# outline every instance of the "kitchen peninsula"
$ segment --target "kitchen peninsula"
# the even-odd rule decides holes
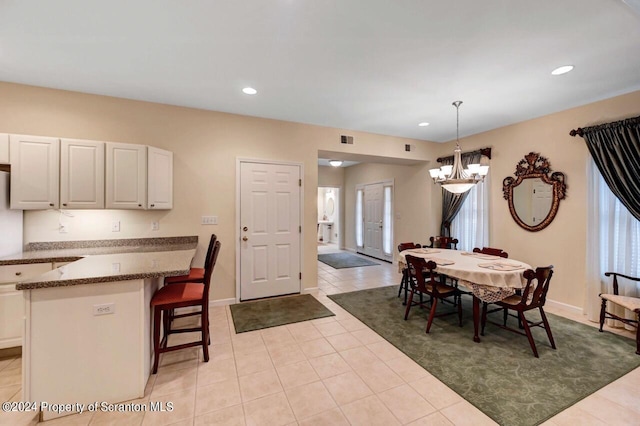
[[[0,259],[0,266],[39,263],[73,261],[63,266],[16,284],[16,289],[23,291],[24,308],[23,363],[23,401],[45,402],[49,404],[86,404],[104,401],[114,403],[143,397],[146,384],[149,377],[152,357],[150,299],[166,276],[187,274],[197,246],[197,236],[146,239],[89,241],[54,243],[31,243],[25,252]],[[42,419],[46,420],[70,413],[42,412]]]

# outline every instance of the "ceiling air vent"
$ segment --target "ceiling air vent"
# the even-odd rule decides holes
[[[353,144],[353,137],[351,136],[341,135],[341,143],[344,144]]]

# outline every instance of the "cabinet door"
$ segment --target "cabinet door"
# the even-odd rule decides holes
[[[40,263],[36,264],[12,265],[0,266],[0,349],[22,346],[22,329],[24,318],[24,306],[23,291],[19,291],[15,289],[15,283],[24,280],[38,276],[51,270],[51,263]]]
[[[32,209],[42,209],[59,208],[59,139],[55,138],[20,135],[10,135],[11,189],[11,208],[27,210]]]
[[[62,208],[95,209],[104,208],[105,204],[104,188],[105,144],[101,142],[83,140],[61,139],[61,156],[60,165],[61,169],[60,180],[60,201]]]
[[[148,147],[147,156],[148,154],[148,181],[147,185],[148,197],[147,207],[150,209],[171,209],[173,196],[173,153],[168,151],[152,147]]]
[[[144,209],[146,204],[147,162],[146,153],[147,147],[143,145],[106,142],[106,209]]]
[[[9,136],[8,134],[0,133],[0,164],[9,164]]]

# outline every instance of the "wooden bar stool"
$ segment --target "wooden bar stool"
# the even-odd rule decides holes
[[[216,241],[212,250],[205,262],[204,285],[199,283],[178,283],[164,286],[157,291],[152,298],[151,305],[153,310],[154,326],[153,338],[154,346],[154,357],[153,374],[157,373],[160,354],[171,351],[202,345],[204,361],[209,362],[208,344],[209,340],[209,322],[208,318],[209,296],[211,277],[220,249],[221,243]],[[191,332],[201,332],[201,339],[197,341],[173,346],[167,346],[169,334]],[[171,329],[171,319],[194,315],[200,315],[200,326],[180,329]],[[172,315],[173,309],[200,305],[200,312],[178,315]],[[161,322],[164,327],[164,336],[160,341],[160,334]]]
[[[165,284],[188,283],[204,283],[205,268],[196,268],[192,267],[188,275],[167,277],[165,279]],[[216,234],[211,234],[210,240],[207,252],[205,259],[208,259],[210,256],[214,246],[217,238]]]

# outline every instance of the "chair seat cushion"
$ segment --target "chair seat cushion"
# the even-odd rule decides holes
[[[153,296],[151,302],[151,306],[157,306],[191,301],[195,302],[203,299],[204,285],[197,283],[180,283],[178,284],[166,285],[158,290]]]
[[[200,282],[204,281],[204,272],[205,272],[204,268],[191,268],[189,275],[166,277],[165,280],[165,284],[183,283],[192,282]]]
[[[599,296],[603,299],[610,301],[627,309],[636,311],[640,312],[640,298],[635,297],[625,296],[610,294],[602,294]]]

